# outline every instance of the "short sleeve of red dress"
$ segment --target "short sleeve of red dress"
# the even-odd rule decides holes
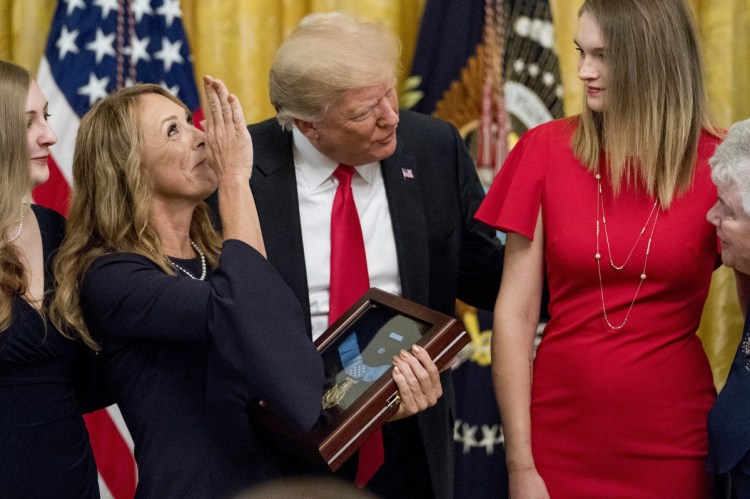
[[[481,221],[504,232],[516,232],[532,240],[542,200],[545,179],[549,161],[550,135],[571,121],[569,120],[559,120],[535,128],[525,132],[510,153],[495,179],[488,193],[474,217]]]

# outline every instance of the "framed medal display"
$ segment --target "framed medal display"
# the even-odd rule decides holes
[[[456,319],[376,288],[371,288],[315,342],[324,362],[326,377],[326,383],[321,401],[321,417],[312,430],[303,434],[295,431],[261,402],[256,413],[261,424],[268,429],[283,448],[308,460],[335,471],[353,454],[365,440],[397,412],[399,401],[397,386],[392,379],[392,358],[403,349],[409,351],[414,343],[424,348],[441,371],[469,341],[469,337],[461,323]]]

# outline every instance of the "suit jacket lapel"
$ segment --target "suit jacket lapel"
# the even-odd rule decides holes
[[[395,153],[389,158],[381,162],[384,180],[394,232],[403,297],[424,304],[428,303],[429,293],[429,245],[426,222],[419,185],[419,171],[415,156],[401,153],[400,143]]]
[[[264,140],[264,135],[259,135],[255,141],[255,162],[251,185],[260,219],[266,249],[269,261],[294,292],[300,302],[308,332],[311,337],[311,330],[308,287],[300,222],[294,163],[293,159],[291,134],[278,129],[279,136]]]

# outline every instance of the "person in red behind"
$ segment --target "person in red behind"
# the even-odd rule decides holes
[[[709,495],[709,476],[704,467],[707,450],[706,418],[715,394],[710,367],[696,333],[719,249],[715,232],[704,216],[717,197],[707,161],[720,141],[708,120],[696,31],[685,0],[586,0],[581,8],[575,42],[579,55],[579,76],[585,88],[585,104],[580,116],[554,121],[526,132],[509,154],[476,217],[508,233],[504,276],[494,313],[492,364],[495,391],[503,422],[511,497],[661,497],[704,498]],[[550,318],[534,361],[532,351],[545,275],[550,290]]]

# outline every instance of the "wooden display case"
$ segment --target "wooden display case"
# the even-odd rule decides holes
[[[409,351],[414,343],[424,348],[441,371],[469,341],[469,337],[460,321],[408,300],[372,287],[314,343],[323,357],[327,381],[321,403],[322,414],[317,424],[309,431],[303,434],[294,430],[261,402],[256,413],[259,421],[287,451],[335,471],[356,451],[363,442],[396,413],[399,402],[397,386],[392,379],[392,358],[403,349]]]

